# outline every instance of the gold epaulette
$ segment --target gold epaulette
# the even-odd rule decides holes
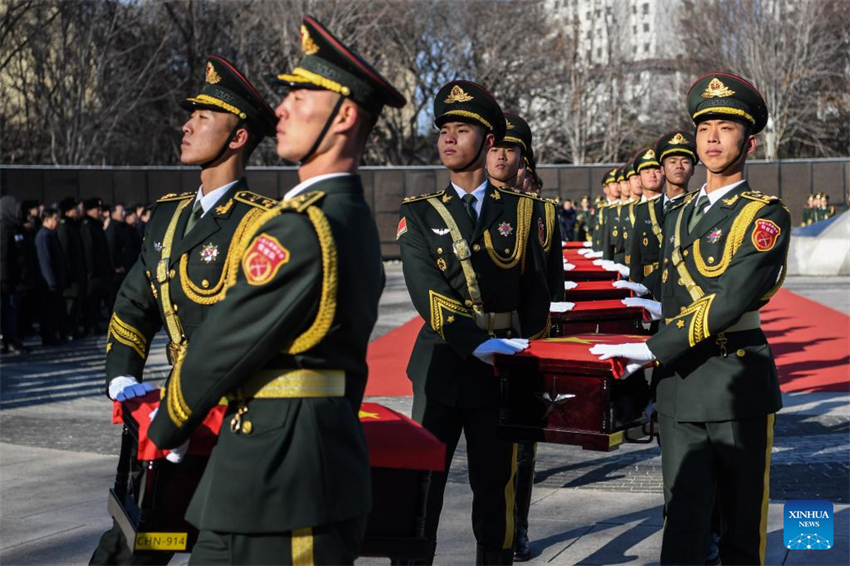
[[[422,194],[417,196],[412,196],[404,198],[402,202],[407,203],[414,202],[431,198],[438,197],[444,194],[445,191],[441,190],[433,193]]]
[[[761,192],[762,191],[753,190],[751,191],[746,191],[740,194],[742,197],[748,199],[760,202],[764,204],[768,204],[777,203],[781,202],[779,198],[775,196],[767,195]]]
[[[508,194],[512,194],[518,196],[524,197],[541,202],[546,202],[546,199],[541,198],[535,195],[521,191],[517,189],[509,187],[494,187],[495,189],[503,193]]]
[[[254,207],[270,210],[278,205],[279,201],[248,191],[240,191],[233,197],[236,200]]]
[[[175,193],[169,193],[156,200],[156,202],[164,202],[182,200],[193,197],[198,193],[194,191],[190,191],[179,194]]]
[[[320,200],[325,197],[326,193],[321,191],[310,191],[312,192],[303,193],[296,196],[291,199],[281,201],[276,205],[283,211],[292,211],[301,213],[305,211]]]

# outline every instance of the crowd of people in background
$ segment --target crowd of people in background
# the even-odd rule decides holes
[[[146,223],[150,214],[150,206],[143,204],[122,204],[105,205],[98,197],[79,200],[69,196],[57,203],[47,204],[32,200],[22,201],[10,196],[0,198],[0,239],[2,263],[0,267],[0,290],[2,294],[2,348],[3,354],[16,354],[28,351],[23,339],[32,334],[39,334],[43,346],[53,346],[94,334],[105,334],[116,293],[123,279],[135,263],[140,253]]]

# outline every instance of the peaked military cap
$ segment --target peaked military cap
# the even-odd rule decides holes
[[[78,205],[80,201],[73,197],[66,197],[60,201],[58,206],[60,213],[63,214],[69,210],[74,209]]]
[[[657,157],[656,151],[650,147],[645,147],[638,152],[633,159],[635,170],[638,174],[642,169],[649,168],[660,168],[660,163]]]
[[[735,119],[751,125],[753,134],[760,132],[767,124],[768,112],[764,99],[754,86],[743,79],[734,75],[722,73],[712,73],[702,77],[693,84],[687,96],[687,105],[688,111],[695,124],[710,119]]]
[[[83,206],[86,211],[94,209],[103,207],[103,201],[98,197],[91,197],[83,200]]]
[[[384,106],[402,108],[407,102],[404,96],[386,79],[358,54],[346,46],[319,22],[311,16],[303,16],[300,30],[302,58],[298,66],[289,73],[280,74],[277,78],[279,82],[293,88],[323,90],[328,90],[349,98],[365,110],[377,116]]]
[[[186,99],[180,104],[185,110],[205,109],[234,114],[247,123],[250,130],[259,135],[274,136],[277,120],[272,109],[252,85],[230,62],[219,56],[212,55],[207,58],[205,74],[205,84],[198,95]]]
[[[438,128],[448,122],[457,121],[480,125],[484,126],[488,131],[494,134],[496,143],[502,142],[507,128],[504,115],[500,106],[488,91],[483,87],[473,82],[462,80],[456,80],[448,83],[441,88],[434,99],[434,123]]]
[[[519,145],[523,150],[523,155],[526,159],[527,165],[531,166],[533,162],[532,139],[532,133],[529,124],[517,114],[506,112],[505,114],[506,132],[502,140],[501,144],[512,144]]]
[[[638,173],[635,166],[635,162],[637,155],[631,159],[624,165],[624,169],[625,179],[627,180]]]
[[[617,170],[616,176],[616,180],[617,182],[624,181],[625,179],[625,172],[626,164],[621,165]]]
[[[696,149],[695,137],[692,133],[681,130],[674,130],[661,136],[657,142],[655,148],[655,153],[660,164],[667,156],[680,155],[691,158],[692,163],[696,164],[698,160]]]
[[[606,184],[617,182],[617,178],[618,168],[613,168],[608,171],[605,175],[602,180],[602,185],[608,185]]]

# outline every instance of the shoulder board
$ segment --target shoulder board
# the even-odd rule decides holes
[[[310,207],[325,197],[326,193],[319,191],[312,191],[310,192],[302,193],[290,199],[279,202],[275,204],[283,211],[292,211],[301,213],[305,211]]]
[[[502,193],[514,195],[527,198],[541,202],[546,202],[546,200],[531,194],[518,190],[514,188],[506,187],[494,187],[496,190]]]
[[[179,194],[175,193],[169,193],[158,199],[156,202],[162,202],[182,200],[196,196],[197,192],[195,191],[190,191]]]
[[[684,196],[678,199],[677,198],[678,202],[676,202],[669,207],[668,211],[676,209],[681,207],[689,203],[698,193],[698,191],[694,191],[686,194]]]
[[[248,191],[239,191],[234,197],[235,200],[249,205],[255,207],[269,210],[275,207],[279,201]]]
[[[740,194],[744,198],[764,203],[764,204],[779,203],[780,201],[779,197],[767,195],[759,191],[746,191]]]
[[[423,194],[416,196],[412,196],[404,198],[402,202],[405,203],[415,202],[421,200],[442,196],[446,192],[442,190],[432,193]]]

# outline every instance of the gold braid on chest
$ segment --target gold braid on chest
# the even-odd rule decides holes
[[[734,255],[743,243],[747,230],[760,210],[766,205],[761,202],[751,202],[744,207],[734,220],[726,240],[722,257],[716,265],[707,265],[701,254],[701,238],[696,240],[693,247],[694,259],[698,272],[705,277],[714,278],[723,274],[729,266]]]
[[[523,258],[523,250],[525,249],[530,230],[531,221],[533,213],[534,201],[529,198],[520,198],[517,208],[517,222],[515,246],[513,252],[508,256],[503,256],[494,248],[491,235],[489,230],[484,230],[484,243],[489,256],[496,266],[506,270],[515,267]]]
[[[544,252],[548,254],[552,245],[552,234],[554,229],[555,217],[555,209],[554,205],[547,203],[544,205],[545,217],[545,222],[546,238],[543,244]]]
[[[218,282],[212,287],[205,289],[198,286],[189,278],[188,267],[189,253],[182,255],[179,264],[179,269],[181,285],[184,292],[189,299],[198,304],[207,305],[214,304],[224,298],[227,275],[233,262],[238,264],[240,258],[236,256],[235,251],[244,236],[247,229],[256,218],[263,214],[265,210],[257,208],[253,208],[241,219],[231,239]]]

